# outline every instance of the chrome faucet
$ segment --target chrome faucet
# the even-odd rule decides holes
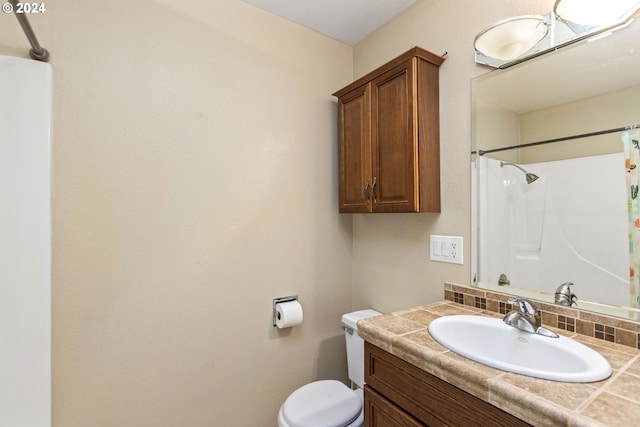
[[[552,338],[559,338],[558,334],[546,328],[541,325],[541,317],[540,312],[537,308],[534,303],[527,299],[516,296],[507,301],[512,304],[519,304],[520,311],[514,310],[510,311],[503,319],[503,322],[508,325],[518,329],[529,333],[541,335]]]
[[[556,289],[555,296],[555,303],[561,305],[574,307],[578,305],[577,304],[578,297],[572,292],[571,287],[574,284],[570,282],[565,282]]]

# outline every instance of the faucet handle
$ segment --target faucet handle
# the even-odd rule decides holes
[[[508,303],[514,304],[518,303],[521,311],[525,316],[532,316],[536,314],[537,308],[535,304],[529,300],[516,296],[512,297],[514,298],[509,299]]]
[[[557,294],[563,295],[569,297],[569,299],[572,295],[571,285],[572,286],[573,286],[573,282],[566,282],[558,286],[558,287],[555,292]]]
[[[557,304],[568,306],[577,306],[577,302],[578,297],[572,292],[571,287],[574,284],[570,282],[565,282],[556,289],[554,302]]]

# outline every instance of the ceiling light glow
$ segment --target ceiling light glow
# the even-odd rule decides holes
[[[611,24],[632,14],[640,8],[640,1],[635,0],[557,0],[554,5],[554,13],[559,19],[582,25],[598,27]]]

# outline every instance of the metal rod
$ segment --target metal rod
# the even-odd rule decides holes
[[[558,138],[510,146],[487,150],[480,150],[472,152],[472,154],[477,154],[481,156],[485,154],[509,150],[513,149],[524,148],[547,144],[551,143],[560,142],[577,139],[601,135],[629,130],[635,128],[640,127],[640,124],[616,128],[593,132]]]
[[[18,0],[8,0],[13,6],[13,10],[15,15],[32,47],[29,52],[32,59],[38,60],[44,62],[48,62],[50,56],[48,51],[42,47],[41,47],[29,22],[25,14],[17,12],[17,6]]]

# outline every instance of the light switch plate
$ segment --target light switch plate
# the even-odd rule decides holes
[[[463,238],[460,236],[450,236],[430,235],[430,259],[435,261],[459,264],[463,264]]]

